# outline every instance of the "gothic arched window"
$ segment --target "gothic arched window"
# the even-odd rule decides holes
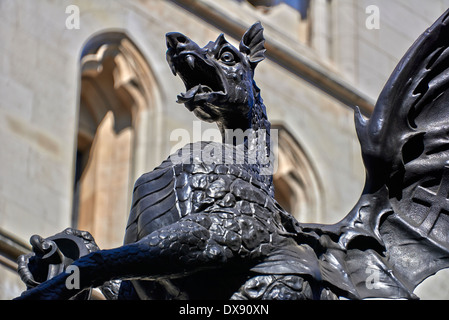
[[[130,196],[134,178],[132,174],[138,123],[140,115],[150,104],[154,83],[149,67],[141,53],[125,33],[113,31],[99,34],[91,38],[84,47],[81,55],[80,66],[81,83],[79,106],[79,114],[72,223],[74,227],[91,232],[101,248],[121,245],[129,210]]]
[[[293,215],[299,221],[303,223],[319,221],[322,216],[322,189],[320,180],[312,163],[301,146],[295,139],[293,135],[283,126],[273,125],[272,128],[278,131],[278,160],[277,169],[273,177],[275,189],[275,197],[282,207]]]

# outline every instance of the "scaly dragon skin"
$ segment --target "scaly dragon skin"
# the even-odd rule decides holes
[[[253,179],[242,166],[217,164],[207,165],[203,163],[173,165],[171,161],[167,161],[154,171],[145,175],[137,181],[134,195],[139,194],[136,206],[145,199],[143,190],[146,184],[163,180],[164,173],[170,177],[168,182],[169,196],[180,197],[180,202],[191,202],[196,205],[190,209],[177,210],[189,206],[185,204],[174,206],[158,219],[164,219],[168,216],[176,221],[151,231],[152,223],[145,223],[145,213],[139,216],[143,222],[133,221],[128,229],[138,228],[139,232],[129,231],[132,235],[137,234],[142,238],[124,246],[116,249],[95,251],[72,263],[80,269],[81,288],[101,285],[110,279],[140,279],[132,281],[139,298],[202,299],[252,299],[256,298],[273,299],[306,299],[334,297],[329,291],[308,281],[304,277],[292,274],[292,270],[305,274],[314,272],[313,268],[309,269],[310,259],[317,259],[310,246],[296,244],[293,234],[284,227],[287,216],[265,189],[263,183]],[[67,290],[65,284],[68,275],[63,273],[24,293],[20,298],[59,299],[69,298],[79,290]],[[276,268],[278,276],[271,275]],[[177,179],[171,179],[174,173]],[[190,201],[199,197],[198,201]],[[157,280],[157,286],[152,282]],[[148,190],[159,189],[152,187]]]
[[[262,26],[258,23],[251,27],[243,37],[239,50],[228,43],[222,35],[202,48],[182,34],[172,33],[167,35],[167,59],[173,72],[181,77],[185,84],[187,92],[178,96],[178,100],[202,120],[217,123],[223,135],[224,142],[237,128],[250,134],[239,143],[224,143],[199,142],[191,144],[172,155],[158,167],[138,179],[134,187],[132,208],[126,230],[124,246],[116,249],[95,251],[72,263],[80,270],[81,289],[101,285],[115,279],[131,279],[132,286],[126,281],[122,281],[121,288],[134,289],[136,294],[126,296],[123,290],[109,294],[112,298],[169,299],[298,299],[337,298],[331,292],[317,283],[314,278],[320,275],[317,257],[309,245],[299,245],[295,239],[298,223],[275,202],[272,178],[271,163],[260,163],[261,156],[270,155],[270,127],[259,91],[253,79],[255,65],[263,59],[264,43]],[[80,290],[69,290],[63,285],[68,275],[63,273],[23,293],[20,298],[60,299],[72,296]],[[213,162],[204,161],[211,158],[211,150],[215,157]]]
[[[69,276],[66,271],[53,277],[60,266],[53,266],[48,280],[38,285],[39,279],[45,279],[39,257],[59,257],[55,245],[38,237],[31,237],[36,256],[24,256],[19,259],[19,273],[30,289],[22,293],[21,299],[53,299],[70,298],[85,288],[101,285],[109,298],[165,298],[169,299],[220,298],[243,299],[335,299],[396,298],[417,299],[413,291],[423,280],[449,265],[449,221],[447,217],[449,181],[448,104],[449,9],[417,39],[398,64],[378,98],[373,114],[368,120],[357,111],[355,121],[366,171],[366,183],[359,201],[341,221],[333,225],[300,224],[275,202],[270,163],[258,161],[271,153],[270,127],[259,90],[253,81],[255,67],[264,57],[264,39],[261,24],[256,22],[244,35],[237,50],[222,35],[202,48],[181,33],[167,33],[167,60],[172,71],[183,80],[187,91],[178,96],[178,101],[202,120],[217,123],[225,143],[219,144],[200,142],[176,153],[152,172],[142,176],[136,183],[133,196],[133,204],[125,238],[125,245],[115,249],[94,251],[74,261],[72,265],[80,270],[80,290],[71,290],[65,284]],[[253,133],[238,143],[230,138],[237,129]],[[90,237],[78,231],[69,232],[84,239],[93,251],[96,247]],[[238,163],[231,154],[254,155]]]

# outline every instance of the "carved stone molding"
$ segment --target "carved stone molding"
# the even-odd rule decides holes
[[[322,204],[324,200],[322,191],[321,182],[311,161],[301,146],[287,129],[280,125],[274,125],[273,128],[278,130],[278,162],[277,171],[273,176],[275,187],[275,195],[278,202],[299,221],[303,222],[320,220],[322,216]]]

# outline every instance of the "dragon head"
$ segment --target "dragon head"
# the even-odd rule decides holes
[[[174,75],[179,75],[185,84],[186,92],[178,95],[178,103],[182,103],[200,119],[209,122],[216,122],[220,129],[241,129],[245,130],[251,127],[251,111],[255,103],[258,91],[253,80],[254,70],[257,64],[264,59],[264,44],[263,29],[259,21],[249,28],[243,36],[238,49],[229,43],[222,34],[213,42],[209,42],[206,46],[201,47],[184,35],[180,33],[173,32],[166,35],[168,49],[166,55],[168,63]]]

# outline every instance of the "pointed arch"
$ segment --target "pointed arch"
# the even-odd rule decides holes
[[[104,31],[93,36],[85,43],[80,58],[80,89],[77,146],[75,172],[72,226],[92,232],[100,247],[109,247],[121,245],[129,208],[131,190],[134,179],[134,161],[141,122],[145,122],[143,115],[149,110],[154,108],[158,90],[155,78],[144,56],[125,31]]]
[[[273,177],[273,181],[275,189],[275,197],[282,207],[293,215],[299,221],[304,223],[319,221],[322,217],[323,199],[323,195],[321,182],[312,162],[302,147],[288,129],[283,124],[273,124],[272,129],[277,130],[278,137],[277,160],[278,162],[277,169]]]

